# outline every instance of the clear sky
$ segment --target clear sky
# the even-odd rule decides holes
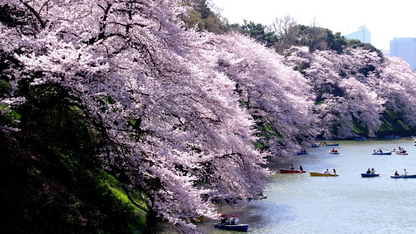
[[[416,2],[409,0],[379,1],[371,0],[348,0],[346,1],[314,0],[211,0],[215,7],[220,9],[221,15],[229,20],[230,23],[242,23],[244,19],[265,25],[270,25],[277,18],[281,18],[288,15],[295,19],[299,24],[310,25],[314,18],[319,27],[330,29],[333,33],[340,32],[344,35],[357,30],[361,26],[366,25],[371,34],[371,43],[377,48],[381,50],[389,50],[391,40],[395,37],[416,37]]]

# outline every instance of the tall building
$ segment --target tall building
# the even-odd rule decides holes
[[[410,65],[410,68],[413,72],[416,68],[416,38],[394,38],[390,43],[390,56],[395,57],[400,57]]]
[[[345,38],[350,39],[355,39],[359,40],[363,43],[371,43],[371,34],[368,29],[364,24],[363,26],[359,27],[358,30],[345,35],[344,36]]]

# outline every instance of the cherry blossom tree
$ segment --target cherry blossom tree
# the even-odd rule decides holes
[[[386,65],[382,72],[378,71],[379,75],[374,79],[373,86],[377,88],[380,96],[384,98],[386,105],[401,116],[405,124],[412,126],[416,126],[416,119],[415,115],[416,111],[415,105],[416,95],[416,74],[410,70],[410,66],[406,62],[401,59],[393,57],[385,57],[385,63]]]
[[[11,80],[13,91],[0,101],[11,105],[25,100],[14,95],[22,80],[28,80],[33,87],[41,85],[58,85],[69,92],[64,101],[84,114],[89,124],[102,139],[106,146],[100,152],[104,168],[116,175],[127,188],[145,191],[149,198],[148,202],[153,211],[164,216],[181,232],[187,232],[195,226],[179,221],[178,216],[203,215],[214,218],[216,213],[210,202],[201,199],[206,195],[221,195],[230,199],[243,201],[247,198],[257,196],[262,193],[268,171],[262,167],[265,154],[255,150],[252,143],[256,141],[253,118],[239,103],[240,98],[234,91],[236,83],[215,69],[217,56],[211,57],[212,51],[205,49],[210,39],[192,30],[184,30],[178,16],[187,13],[180,1],[119,1],[115,0],[101,1],[25,1],[11,0],[4,3],[26,13],[28,23],[21,29],[1,25],[1,47],[13,53],[25,69],[16,71],[15,79]],[[39,75],[27,77],[27,73]],[[18,30],[26,31],[23,35]]]
[[[268,144],[269,148],[273,155],[288,156],[296,151],[300,150],[301,144],[310,145],[314,139],[317,133],[317,129],[314,124],[316,121],[316,117],[313,113],[313,101],[314,97],[311,93],[311,88],[308,84],[306,79],[289,67],[285,66],[282,62],[283,58],[274,51],[254,42],[250,39],[237,34],[225,36],[218,36],[217,40],[222,46],[221,54],[218,60],[218,69],[223,72],[235,82],[237,91],[240,95],[240,102],[245,106],[256,121],[258,126],[262,126],[269,127],[268,141],[262,144]]]
[[[380,119],[383,112],[388,108],[392,109],[403,117],[405,123],[415,127],[414,118],[414,111],[415,75],[404,61],[393,58],[383,57],[376,53],[365,49],[348,49],[342,55],[330,50],[310,52],[307,48],[293,47],[290,51],[285,63],[300,71],[307,79],[316,94],[315,112],[319,115],[321,129],[325,137],[331,138],[335,136],[344,138],[356,136],[353,130],[356,123],[366,126],[369,136],[375,136],[382,123]]]
[[[0,23],[0,45],[5,58],[15,61],[20,66],[9,66],[2,71],[11,87],[0,98],[2,107],[0,115],[4,116],[26,100],[20,89],[23,82],[34,88],[49,86],[65,90],[65,96],[59,96],[62,102],[82,114],[89,125],[100,138],[104,146],[98,152],[104,169],[115,175],[125,186],[127,191],[145,191],[152,211],[168,219],[179,232],[196,232],[194,225],[180,221],[179,216],[202,215],[215,218],[217,214],[209,199],[215,196],[223,197],[234,202],[241,202],[262,194],[269,171],[263,167],[266,163],[264,158],[270,155],[289,156],[302,147],[311,144],[320,130],[327,136],[350,137],[354,135],[353,126],[357,123],[365,125],[372,136],[381,125],[380,116],[387,107],[402,113],[407,123],[414,124],[415,96],[414,75],[400,60],[380,57],[376,53],[361,49],[351,49],[342,55],[332,51],[316,51],[312,53],[301,47],[295,47],[284,57],[249,38],[238,34],[216,35],[184,28],[182,18],[188,10],[180,0],[148,0],[142,1],[100,0],[96,1],[28,0],[5,0],[0,5],[11,9],[10,17],[16,24]],[[1,125],[1,131],[8,134],[18,130],[19,122]],[[253,142],[259,142],[265,147],[260,151],[254,147]]]

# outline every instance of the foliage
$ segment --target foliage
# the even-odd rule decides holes
[[[314,124],[316,121],[315,116],[312,111],[312,99],[314,98],[309,85],[303,77],[282,63],[283,57],[277,54],[273,49],[269,49],[259,44],[253,43],[253,39],[250,40],[238,34],[231,34],[226,37],[218,37],[218,41],[222,42],[222,51],[218,61],[218,68],[236,83],[236,89],[240,96],[240,101],[253,117],[256,121],[258,128],[266,138],[260,138],[259,141],[271,151],[273,155],[286,156],[292,154],[297,150],[300,150],[300,144],[311,144],[317,133],[317,129]]]
[[[28,134],[27,142],[34,143],[42,156],[52,155],[50,151],[60,153],[60,162],[72,173],[82,172],[73,158],[83,152],[86,158],[95,158],[106,171],[116,176],[128,191],[144,191],[148,197],[147,203],[153,212],[164,215],[179,232],[197,232],[194,226],[178,220],[180,216],[202,215],[213,218],[217,215],[211,202],[201,198],[218,194],[237,202],[258,196],[262,193],[269,172],[261,166],[267,162],[263,159],[265,154],[255,149],[252,143],[256,141],[253,119],[247,111],[240,106],[238,93],[234,91],[236,83],[217,70],[217,60],[228,49],[210,50],[212,43],[211,34],[199,33],[185,28],[181,18],[188,10],[178,1],[132,1],[128,2],[112,1],[32,1],[26,2],[10,0],[6,5],[32,17],[25,17],[29,22],[21,27],[30,33],[21,35],[22,28],[1,23],[0,46],[22,64],[20,69],[9,67],[14,77],[10,79],[11,89],[0,101],[22,114],[21,122],[17,124],[21,133]],[[79,125],[62,116],[61,123],[41,116],[57,116],[69,110],[78,117]],[[100,142],[94,148],[74,140],[91,136],[91,142]],[[75,127],[86,126],[89,134],[83,135],[84,131]],[[50,127],[38,133],[37,128],[45,125]],[[57,128],[70,123],[70,128]],[[62,135],[71,137],[62,142]],[[54,128],[62,129],[62,133],[53,131]],[[42,163],[52,160],[48,157]]]
[[[254,39],[258,42],[265,45],[267,47],[275,47],[279,39],[278,38],[275,34],[276,33],[267,30],[267,26],[257,23],[257,24],[251,21],[250,22],[244,21],[244,25],[236,24],[231,24],[230,27],[232,30],[243,34],[248,36]]]
[[[100,159],[90,156],[95,154],[98,147],[99,141],[84,122],[83,117],[79,112],[60,103],[59,94],[62,90],[47,86],[33,88],[29,86],[24,94],[27,101],[16,110],[21,113],[20,124],[20,132],[12,134],[13,138],[7,134],[1,133],[0,147],[2,150],[0,175],[2,187],[1,200],[6,202],[1,203],[2,212],[0,217],[3,221],[2,233],[19,233],[23,232],[38,233],[133,233],[137,230],[144,231],[144,213],[138,210],[132,203],[120,198],[125,196],[117,182],[100,169]]]
[[[414,98],[415,89],[414,82],[416,78],[415,74],[411,72],[405,62],[394,58],[385,58],[380,56],[377,50],[367,50],[361,47],[347,49],[342,55],[332,51],[316,51],[312,53],[304,48],[292,48],[286,62],[296,69],[303,67],[302,72],[312,86],[317,98],[315,102],[323,102],[323,104],[315,106],[315,110],[322,122],[323,135],[328,138],[337,137],[351,137],[355,136],[352,126],[359,124],[365,125],[369,136],[374,136],[382,124],[381,117],[387,107],[402,116],[403,125],[415,126],[414,109]]]
[[[215,33],[224,33],[224,28],[219,17],[209,8],[206,0],[192,0],[188,2],[188,5],[192,7],[192,10],[189,11],[186,16],[183,17],[183,20],[188,28],[191,28],[197,25],[200,31],[204,30]]]

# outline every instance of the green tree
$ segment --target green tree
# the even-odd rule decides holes
[[[336,51],[340,54],[341,54],[348,43],[347,39],[343,36],[342,37],[340,32],[333,34],[332,31],[327,29],[327,44],[329,49]]]
[[[202,31],[204,30],[215,33],[224,33],[224,27],[222,26],[220,18],[209,8],[206,0],[192,0],[186,3],[194,8],[190,11],[187,16],[183,17],[183,20],[188,28],[194,27],[198,23],[198,29]]]
[[[263,44],[267,47],[274,47],[278,44],[277,43],[279,40],[274,31],[267,30],[267,25],[263,25],[258,23],[257,24],[253,22],[252,21],[248,22],[245,20],[243,25],[235,24],[230,25],[231,30],[240,32],[241,33],[247,35],[252,38],[256,40],[258,42]]]
[[[298,37],[300,45],[309,47],[309,50],[312,52],[316,50],[326,50],[327,48],[327,33],[326,29],[317,26],[317,25],[316,21],[313,21],[310,26],[306,26],[302,25],[299,28],[298,33]]]

